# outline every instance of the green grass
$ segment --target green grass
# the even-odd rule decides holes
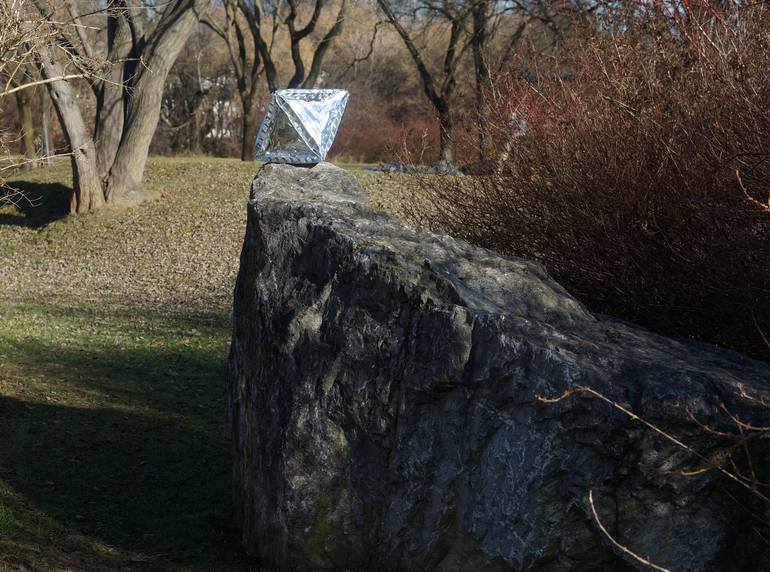
[[[258,567],[241,552],[237,532],[231,528],[230,479],[231,460],[225,401],[230,304],[245,223],[245,203],[256,164],[200,157],[150,160],[144,184],[163,193],[161,201],[122,212],[63,217],[69,175],[66,163],[28,173],[21,184],[37,207],[0,208],[0,570],[250,570]],[[373,192],[376,204],[387,206],[395,192],[382,174],[358,173]]]

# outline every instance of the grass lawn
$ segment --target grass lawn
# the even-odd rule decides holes
[[[0,570],[257,570],[240,550],[237,532],[230,528],[230,449],[225,403],[230,304],[245,224],[245,207],[250,179],[258,166],[234,160],[199,158],[150,159],[144,185],[162,192],[163,200],[122,212],[61,218],[56,213],[70,183],[67,163],[28,173],[20,185],[41,206],[0,209]],[[391,194],[384,174],[357,172],[364,184],[373,190],[374,204],[387,205]]]

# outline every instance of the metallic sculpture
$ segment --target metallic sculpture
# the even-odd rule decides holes
[[[336,89],[286,89],[274,92],[256,139],[256,159],[269,162],[300,164],[314,164],[324,160],[333,142],[348,100],[348,91]]]

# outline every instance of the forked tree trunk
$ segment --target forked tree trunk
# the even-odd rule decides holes
[[[106,181],[106,199],[108,203],[134,202],[141,199],[141,183],[151,141],[160,118],[161,100],[166,79],[170,70],[198,21],[200,15],[208,9],[211,0],[196,0],[177,3],[170,12],[165,13],[158,24],[158,28],[142,51],[143,65],[135,67],[136,72],[131,85],[131,92],[126,105],[123,131],[117,151]]]
[[[102,83],[97,93],[97,103],[95,133],[95,139],[97,154],[98,169],[100,180],[105,180],[114,161],[119,146],[124,124],[124,100],[125,92],[122,86],[124,79],[124,65],[115,65],[111,67],[106,81]],[[132,39],[130,27],[124,15],[111,14],[107,16],[108,61],[122,61],[129,57],[132,47]]]
[[[162,93],[162,82],[166,80],[164,73],[160,86],[155,86],[158,82],[155,76],[149,79],[150,86],[140,84],[136,86],[128,102],[124,131],[113,163],[106,181],[106,198],[108,203],[136,202],[141,191],[140,185],[149,151],[149,147],[159,119]]]
[[[140,187],[151,141],[159,120],[162,94],[167,75],[202,14],[211,6],[211,0],[172,0],[174,4],[168,4],[149,36],[145,36],[136,19],[131,26],[128,19],[135,8],[116,0],[115,6],[122,9],[108,15],[108,59],[112,64],[111,76],[103,79],[97,95],[97,117],[93,135],[87,130],[69,81],[53,81],[47,85],[72,152],[74,194],[71,212],[84,212],[96,210],[107,204],[130,204],[141,201],[145,196]],[[61,77],[65,73],[46,48],[38,49],[38,65],[46,79]],[[41,16],[48,18],[49,5],[44,0],[34,0]],[[86,53],[94,51],[94,46],[84,46]],[[66,50],[72,47],[65,42],[59,45]],[[135,63],[140,58],[141,66]]]

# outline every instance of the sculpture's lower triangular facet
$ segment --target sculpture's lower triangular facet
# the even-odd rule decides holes
[[[310,147],[306,141],[298,133],[294,125],[296,122],[291,120],[287,113],[279,107],[274,113],[273,121],[266,135],[267,146],[265,149],[266,156],[270,154],[275,155],[282,153],[295,154],[317,154],[316,150]]]
[[[262,161],[301,164],[312,164],[324,160],[333,142],[348,99],[348,94],[345,90],[327,89],[288,89],[276,91],[273,95],[256,139],[256,158]]]

